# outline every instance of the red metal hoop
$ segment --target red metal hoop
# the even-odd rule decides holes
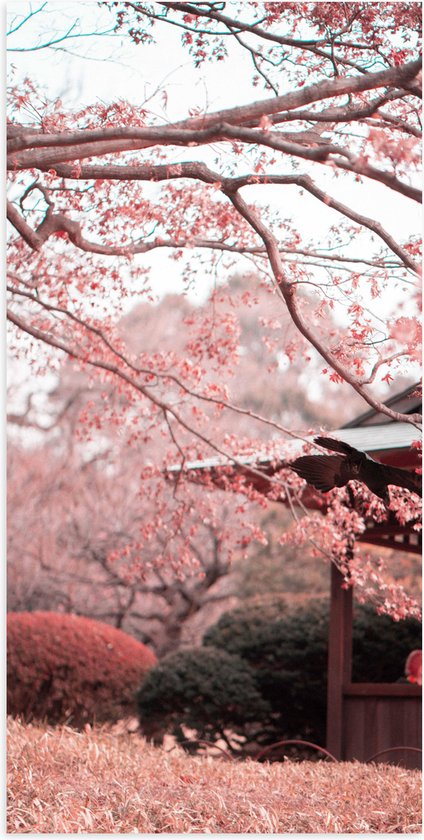
[[[256,761],[260,761],[267,753],[280,746],[293,745],[300,745],[309,747],[323,753],[324,754],[333,761],[337,763],[337,759],[329,751],[322,747],[318,745],[308,741],[297,739],[289,739],[276,742],[266,747],[260,751],[256,757]]]

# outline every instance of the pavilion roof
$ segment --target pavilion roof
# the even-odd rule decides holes
[[[328,436],[337,438],[359,449],[384,462],[393,463],[389,455],[402,452],[408,462],[405,467],[414,467],[418,465],[418,456],[411,448],[412,443],[418,439],[420,435],[416,427],[406,423],[390,423],[359,427],[340,428],[326,432]],[[300,454],[305,441],[313,444],[313,436],[297,440],[293,439],[285,442],[280,457],[277,450],[272,457],[268,453],[259,451],[249,456],[237,456],[237,462],[246,466],[262,466],[272,462],[277,470],[288,463]],[[219,457],[194,461],[185,464],[184,471],[199,470],[209,470],[231,465],[229,461]],[[169,468],[169,472],[180,471],[180,465]]]
[[[414,469],[420,465],[419,451],[411,445],[421,436],[416,426],[405,422],[395,422],[373,410],[360,416],[343,427],[327,432],[328,436],[337,438],[368,454],[380,462],[408,469]],[[313,444],[313,436],[286,441],[281,449],[281,457],[275,449],[272,456],[267,452],[257,452],[249,456],[237,456],[237,464],[234,468],[244,474],[249,484],[260,492],[267,493],[270,488],[269,477],[287,465],[301,453],[305,442]],[[373,522],[369,523],[361,541],[420,553],[420,537],[409,525],[401,526],[390,513],[388,521],[379,525]],[[219,487],[222,483],[222,469],[232,465],[230,461],[217,457],[191,462],[184,465],[184,472],[191,473],[192,481],[201,480],[202,473],[209,473],[214,483]],[[390,400],[390,405],[398,410],[416,412],[419,408],[420,400],[407,398],[415,391],[416,385]],[[320,510],[325,513],[326,507],[325,495],[307,485],[302,495],[302,502],[307,507]],[[178,473],[181,469],[180,464],[168,469],[168,475]]]

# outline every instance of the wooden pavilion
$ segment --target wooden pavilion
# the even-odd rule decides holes
[[[352,646],[353,588],[342,589],[343,576],[333,563],[331,569],[326,748],[337,759],[366,761],[372,758],[378,761],[400,764],[410,768],[421,767],[421,693],[421,686],[408,683],[352,683]],[[367,453],[380,462],[413,470],[419,465],[418,451],[410,446],[419,435],[417,428],[408,423],[393,422],[390,418],[371,410],[329,434],[342,440]],[[392,548],[415,554],[421,554],[421,534],[408,525],[403,526],[393,517],[382,523],[368,522],[360,542]],[[265,492],[270,489],[267,478],[283,467],[285,462],[272,462],[259,456],[243,460],[245,477],[257,490]],[[403,413],[416,413],[421,408],[421,397],[414,396],[415,388],[411,387],[386,402],[392,408]],[[201,480],[201,474],[207,472],[218,486],[222,485],[223,464],[214,459],[188,465],[192,480]],[[302,501],[310,508],[319,509],[325,516],[326,508],[325,495],[307,486]],[[249,468],[255,466],[255,473],[250,473]]]

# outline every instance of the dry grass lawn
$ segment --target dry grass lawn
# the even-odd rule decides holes
[[[153,747],[137,735],[101,727],[79,733],[65,726],[54,729],[41,725],[23,725],[19,720],[8,720],[9,833],[360,833],[419,833],[421,829],[421,773],[387,765],[364,765],[357,763],[336,763],[289,762],[270,764],[232,762],[224,758],[190,757],[177,748],[169,752]]]

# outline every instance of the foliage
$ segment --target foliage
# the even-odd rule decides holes
[[[356,610],[353,632],[352,668],[354,682],[395,682],[404,676],[407,656],[415,648],[420,648],[422,643],[422,624],[413,618],[398,622],[393,622],[388,615],[377,615],[367,604]]]
[[[127,47],[160,50],[162,79],[174,77],[174,59],[165,37],[177,39],[194,63],[183,100],[176,102],[166,81],[158,86],[146,59],[146,97],[141,101],[139,85],[134,99],[71,106],[39,88],[36,62],[32,79],[19,67],[19,44],[15,48],[9,91],[8,128],[9,220],[8,307],[11,352],[30,361],[36,374],[62,367],[65,357],[101,395],[101,400],[87,400],[77,422],[78,441],[100,451],[105,430],[113,429],[137,459],[140,492],[155,512],[113,557],[134,557],[140,576],[144,559],[160,535],[162,549],[153,557],[158,570],[193,568],[193,537],[205,521],[219,519],[220,504],[211,481],[201,493],[187,481],[186,465],[211,455],[230,468],[222,481],[228,491],[246,494],[239,506],[243,527],[237,548],[243,549],[260,534],[249,513],[256,495],[240,476],[246,458],[259,473],[257,424],[270,433],[263,454],[283,467],[266,485],[269,495],[294,507],[302,502],[304,485],[290,469],[290,439],[311,433],[275,417],[271,402],[262,413],[253,388],[245,406],[231,385],[250,372],[239,326],[246,308],[255,311],[258,289],[265,289],[274,310],[271,317],[257,316],[257,340],[266,350],[263,367],[291,368],[294,362],[319,364],[319,376],[304,376],[301,389],[343,386],[343,397],[353,394],[378,414],[416,426],[421,415],[387,405],[387,384],[416,373],[420,358],[419,233],[414,221],[402,228],[405,211],[420,202],[420,9],[417,3],[236,3],[233,16],[218,4],[101,3],[121,42],[123,66]],[[399,618],[420,612],[416,601],[400,587],[386,586],[382,569],[352,545],[370,520],[379,523],[390,515],[386,506],[360,486],[354,490],[354,510],[344,490],[329,493],[327,517],[311,514],[299,521],[296,539],[309,541],[369,598],[377,595],[381,608]],[[156,301],[163,270],[149,276],[148,256],[165,253],[178,266],[185,293],[195,291],[205,305],[179,319],[182,340],[177,347],[133,348],[120,331],[119,320],[129,300]],[[229,75],[237,67],[235,95],[227,87],[213,110],[206,76],[204,101],[198,99],[199,75],[211,61]],[[391,492],[390,511],[401,523],[418,529],[417,497]],[[229,273],[253,265],[250,289],[239,293],[228,286]],[[164,446],[159,459],[139,458],[141,447],[157,436]],[[230,415],[249,419],[253,427],[241,438],[226,421]],[[20,38],[23,26],[45,7],[12,19],[11,38]],[[176,494],[164,487],[164,478],[175,465]],[[33,52],[54,47],[43,38]]]
[[[17,395],[11,385],[9,413],[10,441],[8,448],[8,503],[11,514],[8,523],[8,601],[10,611],[45,610],[72,612],[112,624],[152,647],[159,657],[174,650],[191,631],[192,618],[223,601],[227,609],[229,589],[235,589],[228,579],[232,555],[242,566],[244,560],[236,539],[247,533],[237,509],[240,501],[231,494],[219,494],[219,516],[198,524],[194,511],[192,517],[199,531],[191,540],[192,567],[180,570],[179,555],[185,541],[187,526],[182,526],[182,541],[175,537],[169,554],[170,562],[157,573],[155,567],[164,547],[163,533],[157,528],[149,544],[140,546],[140,535],[155,513],[154,504],[146,497],[140,506],[140,478],[134,470],[134,452],[125,439],[116,434],[116,428],[103,426],[102,451],[88,457],[85,445],[75,440],[75,433],[88,396],[85,376],[64,364],[57,383],[40,411],[36,394],[31,394],[23,411],[11,410]],[[342,406],[333,405],[333,417],[327,407],[311,401],[297,388],[303,367],[298,363],[289,371],[274,370],[272,377],[264,372],[266,349],[257,342],[255,315],[248,308],[241,319],[241,341],[248,359],[249,375],[235,382],[240,401],[247,405],[254,396],[257,408],[281,420],[305,423],[336,420]],[[153,351],[159,338],[167,352],[184,345],[184,337],[179,325],[182,318],[196,314],[196,307],[180,295],[166,295],[158,305],[140,304],[120,320],[119,329],[134,352]],[[163,442],[146,432],[146,439],[137,443],[137,458],[160,462],[164,453]],[[100,413],[105,402],[114,402],[113,386],[100,389],[93,387],[89,392],[91,403]],[[232,416],[226,426],[241,435],[250,431],[249,417]],[[272,316],[272,302],[262,289],[257,308],[264,318]],[[234,276],[228,286],[237,294],[247,290],[252,278]],[[289,521],[279,505],[279,519],[274,530],[279,535]],[[38,437],[37,445],[23,446],[22,432]],[[263,514],[251,506],[248,519],[253,523]],[[25,491],[25,481],[31,476],[31,499]],[[211,364],[205,363],[206,376],[212,376]],[[32,535],[30,546],[25,536],[29,528]],[[206,625],[195,636],[200,639]],[[131,554],[123,551],[132,544]]]
[[[89,722],[116,720],[135,711],[135,690],[145,674],[156,662],[156,658],[149,649],[126,634],[107,625],[84,617],[45,612],[29,613],[9,613],[7,617],[7,700],[9,713],[22,716],[26,719],[42,719],[54,723],[66,721],[78,728]]]
[[[363,268],[367,266],[366,285],[377,298],[389,282],[402,285],[416,269],[417,240],[397,241],[381,224],[343,203],[321,186],[321,172],[328,170],[348,183],[382,183],[387,193],[418,201],[420,192],[412,183],[419,167],[418,131],[420,13],[415,4],[355,4],[355,12],[338,4],[286,5],[271,10],[266,4],[249,5],[245,20],[232,20],[214,9],[192,6],[188,15],[172,3],[162,16],[148,6],[111,3],[117,30],[136,44],[158,38],[165,27],[183,29],[183,43],[198,68],[207,58],[227,62],[230,50],[245,49],[271,96],[220,111],[203,113],[189,109],[184,120],[163,119],[149,103],[99,103],[68,113],[59,101],[47,102],[32,79],[10,87],[8,170],[18,198],[8,204],[8,218],[15,231],[11,241],[10,320],[14,327],[72,356],[84,367],[91,364],[107,379],[121,379],[121,388],[147,402],[166,428],[166,417],[184,428],[186,402],[216,398],[223,405],[229,401],[222,392],[201,385],[200,368],[205,357],[214,357],[218,366],[235,366],[239,333],[237,315],[228,309],[186,325],[191,364],[175,355],[171,377],[166,353],[135,361],[119,341],[100,297],[112,288],[119,300],[146,274],[132,258],[166,246],[179,260],[188,248],[207,253],[213,271],[220,254],[239,254],[254,258],[258,271],[271,278],[276,301],[280,300],[302,338],[277,342],[289,359],[313,346],[324,359],[323,373],[333,381],[345,381],[370,404],[393,417],[367,387],[377,378],[389,381],[402,365],[417,358],[418,324],[412,307],[388,327],[381,350],[381,329],[361,298]],[[292,186],[338,214],[329,218],[328,235],[311,246],[294,223],[263,202],[246,200],[243,189],[254,185],[259,194],[272,183],[282,195]],[[334,330],[322,315],[340,300],[347,300],[349,342],[343,341],[347,328]],[[341,245],[364,231],[377,238],[379,246],[371,255],[362,244],[354,256]],[[304,311],[303,286],[313,286],[316,296],[315,317]],[[179,411],[164,396],[172,382],[177,385]],[[175,158],[181,148],[196,150],[191,161]],[[90,317],[81,297],[94,300],[96,312]],[[305,10],[312,12],[308,32],[304,32]],[[157,395],[150,385],[153,376],[162,387]],[[252,35],[252,47],[243,42],[242,31]],[[320,263],[329,271],[330,284],[319,269]],[[185,268],[185,277],[191,277],[197,266]],[[152,196],[151,181],[162,185]],[[201,441],[201,425],[191,429]],[[344,284],[344,270],[353,276]],[[220,292],[212,300],[220,304]]]
[[[239,656],[212,648],[201,648],[180,651],[165,658],[147,674],[138,693],[138,701],[141,728],[146,737],[152,737],[160,743],[165,732],[171,732],[181,743],[188,739],[181,727],[186,726],[195,732],[195,738],[214,742],[219,739],[227,740],[225,729],[231,729],[233,734],[245,734],[250,724],[267,718],[270,710],[266,701],[260,696],[251,670]]]
[[[239,655],[254,671],[258,687],[262,695],[271,706],[274,716],[274,730],[269,736],[270,742],[285,738],[303,738],[321,744],[325,744],[327,643],[328,627],[328,603],[311,601],[305,606],[297,609],[290,609],[287,600],[276,597],[262,603],[249,605],[224,614],[213,627],[209,628],[204,637],[204,644]]]
[[[273,598],[269,602],[253,603],[224,614],[213,627],[209,628],[204,637],[204,644],[239,656],[253,668],[262,695],[270,704],[278,719],[279,737],[302,737],[321,744],[325,744],[329,603],[324,599],[312,599],[298,609],[291,608],[286,599]],[[396,623],[389,616],[377,615],[373,609],[364,605],[356,605],[353,626],[352,679],[356,682],[392,682],[402,678],[408,653],[421,644],[421,624],[412,618]]]
[[[281,505],[274,504],[261,514],[260,524],[268,542],[264,545],[252,545],[248,557],[234,564],[233,569],[236,581],[236,591],[241,603],[256,597],[290,593],[291,599],[296,598],[309,597],[312,593],[316,596],[324,595],[328,592],[329,578],[328,563],[319,558],[314,557],[308,544],[302,546],[291,544],[281,545],[281,534],[290,532],[292,521],[291,512]]]
[[[87,461],[76,451],[61,454],[49,444],[32,451],[10,444],[8,448],[8,489],[9,509],[14,511],[8,522],[8,608],[16,612],[42,610],[80,614],[111,624],[152,647],[158,656],[178,647],[187,622],[210,603],[218,603],[227,596],[218,589],[229,572],[231,543],[221,538],[225,530],[238,527],[230,497],[224,497],[220,522],[202,523],[192,548],[196,563],[182,575],[177,573],[179,544],[176,539],[171,556],[176,562],[158,572],[154,560],[163,547],[159,536],[144,552],[136,548],[140,529],[154,512],[153,504],[146,502],[140,507],[137,478],[131,478],[132,458],[124,446],[119,461],[119,471],[107,456]],[[120,549],[127,546],[130,539],[134,542],[132,555],[115,556]],[[31,479],[31,498],[24,490],[29,475]],[[31,529],[31,543],[26,537]],[[62,441],[67,440],[65,428]]]
[[[172,732],[180,741],[188,738],[180,726],[186,726],[195,733],[194,738],[211,741],[224,740],[231,751],[256,754],[258,747],[286,738],[300,738],[324,745],[326,734],[328,615],[329,605],[325,599],[312,599],[301,607],[293,608],[287,599],[276,597],[257,601],[226,613],[205,634],[203,648],[180,652],[166,658],[147,675],[138,695],[143,733],[160,741],[165,732]],[[393,682],[403,677],[406,658],[411,650],[420,646],[421,625],[412,618],[396,624],[388,616],[379,616],[369,607],[357,604],[353,630],[353,682]]]
[[[299,545],[289,540],[282,546],[281,541],[281,533],[290,534],[292,523],[291,512],[281,505],[274,504],[261,514],[260,525],[267,538],[266,545],[251,546],[248,557],[234,564],[235,589],[241,602],[260,596],[279,594],[290,594],[291,600],[302,601],[308,599],[311,595],[324,597],[328,594],[329,582],[329,564],[323,556],[314,556],[309,542]],[[417,601],[421,590],[421,555],[397,549],[369,546],[369,557],[374,556],[376,566],[383,560],[385,582],[391,581],[401,585],[408,591],[416,593]]]

